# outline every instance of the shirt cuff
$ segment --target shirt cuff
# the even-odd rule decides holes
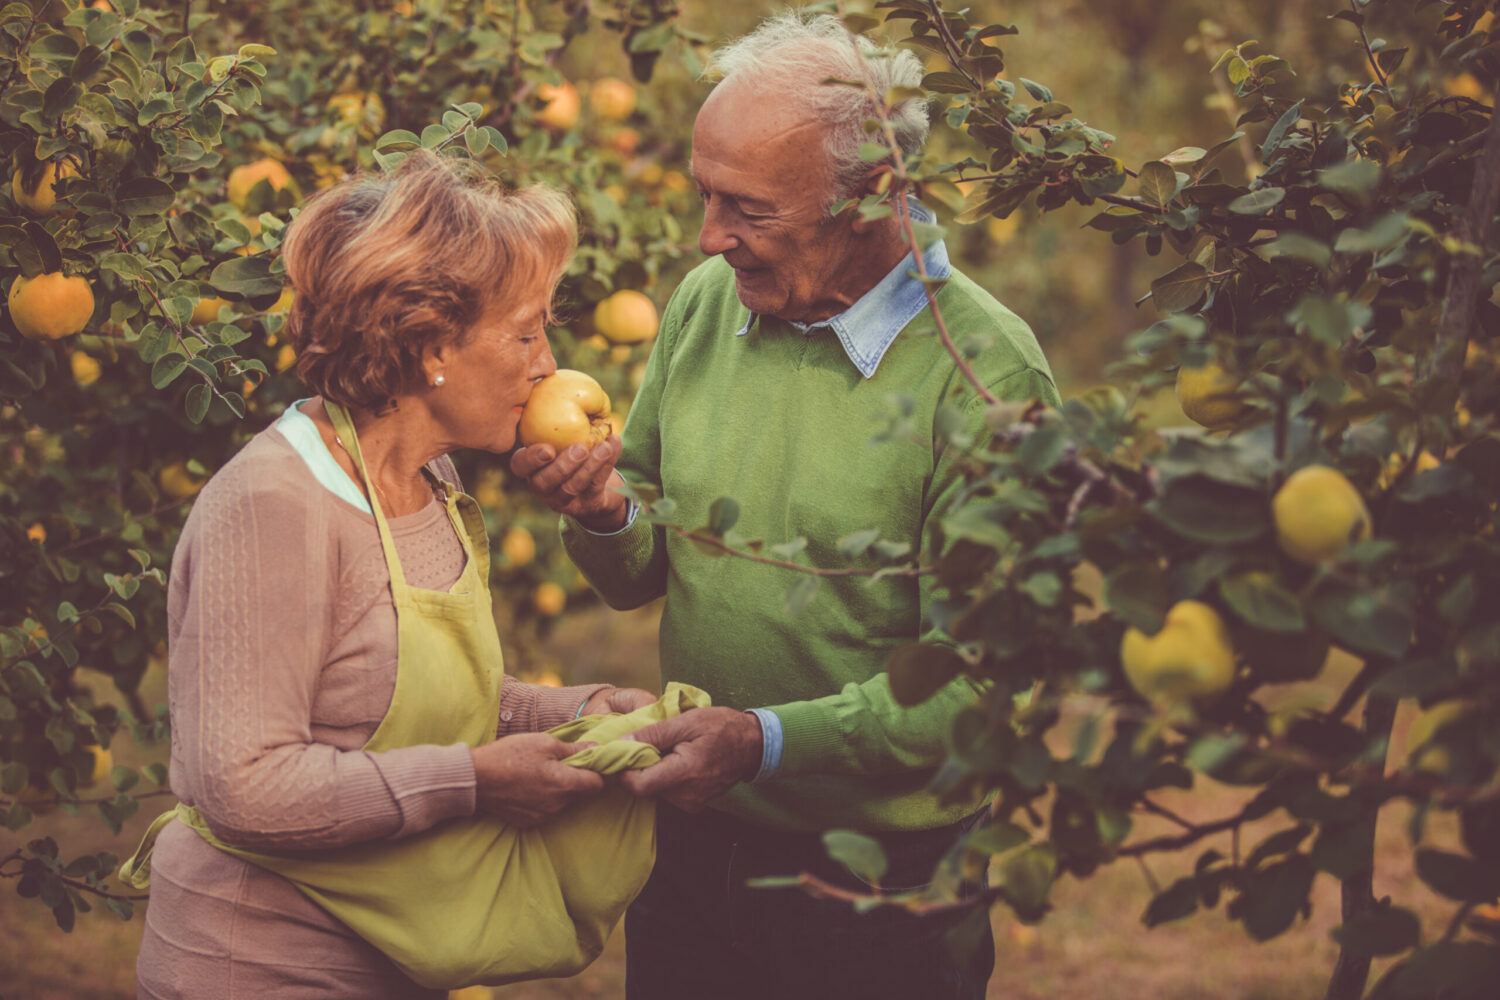
[[[641,508],[639,504],[627,497],[627,517],[623,526],[615,531],[605,532],[594,531],[578,521],[578,526],[584,531],[597,537],[610,537],[621,534],[630,529],[634,523]],[[625,482],[624,478],[617,470],[615,474],[622,484]]]
[[[767,709],[752,709],[748,711],[758,719],[762,727],[763,747],[760,768],[751,780],[753,784],[775,776],[780,767],[784,739],[781,719],[774,711]]]

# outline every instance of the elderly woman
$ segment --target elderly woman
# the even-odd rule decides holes
[[[452,160],[416,153],[392,176],[349,181],[316,196],[290,227],[283,254],[296,295],[286,332],[299,354],[298,375],[319,395],[292,406],[221,469],[197,500],[175,553],[169,595],[172,790],[183,804],[160,828],[149,856],[152,896],[138,962],[139,996],[154,998],[434,997],[263,858],[331,857],[435,830],[458,817],[490,816],[518,828],[537,824],[603,787],[601,775],[560,762],[579,748],[540,731],[583,714],[628,711],[655,700],[649,692],[598,685],[548,689],[503,678],[487,583],[488,550],[477,508],[462,493],[447,453],[461,446],[506,453],[534,383],[556,370],[544,329],[554,288],[576,244],[574,216],[562,195],[538,187],[507,193]]]

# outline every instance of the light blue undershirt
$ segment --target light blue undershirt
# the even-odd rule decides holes
[[[320,484],[338,497],[366,514],[373,514],[365,496],[338,464],[327,448],[316,425],[310,417],[300,411],[300,407],[309,400],[303,399],[292,403],[277,420],[274,426],[291,444]]]

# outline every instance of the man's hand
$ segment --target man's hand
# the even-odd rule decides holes
[[[651,744],[663,752],[662,761],[646,769],[624,772],[620,779],[633,794],[642,797],[657,796],[688,812],[699,811],[734,785],[753,778],[760,767],[763,742],[761,724],[753,714],[725,707],[693,709],[670,719],[640,729],[627,738]]]
[[[590,770],[561,763],[562,759],[594,744],[570,744],[543,733],[529,733],[504,737],[472,750],[476,775],[476,814],[492,815],[513,826],[532,827],[550,818],[577,799],[596,794],[604,788],[603,776]]]
[[[595,693],[584,705],[579,715],[583,716],[614,713],[626,714],[639,708],[652,704],[657,700],[657,696],[644,689],[607,687]]]
[[[612,532],[624,527],[628,505],[626,497],[617,491],[614,472],[622,447],[620,437],[612,435],[591,449],[579,444],[571,445],[559,454],[548,444],[537,444],[522,448],[513,453],[510,462],[512,472],[526,480],[531,490],[555,512],[572,516],[589,529],[598,532]]]

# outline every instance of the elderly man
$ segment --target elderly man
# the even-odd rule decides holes
[[[953,407],[974,435],[983,434],[983,405],[939,342],[903,231],[892,217],[867,221],[832,206],[876,191],[880,171],[858,155],[873,108],[868,93],[822,80],[869,79],[876,93],[917,84],[923,72],[915,57],[877,55],[833,18],[786,14],[717,54],[723,79],[706,99],[694,128],[692,170],[706,207],[699,246],[711,259],[691,272],[673,297],[622,437],[591,449],[536,446],[515,453],[511,467],[560,513],[568,552],[608,603],[625,610],[665,594],[660,643],[663,677],[706,688],[717,704],[637,734],[666,752],[660,765],[623,777],[637,794],[660,796],[658,865],[626,922],[629,997],[982,997],[994,955],[985,927],[979,961],[954,962],[943,940],[944,925],[885,906],[868,913],[799,892],[745,887],[747,878],[810,871],[861,892],[870,889],[828,858],[818,832],[848,827],[879,838],[891,865],[879,888],[896,891],[922,885],[971,818],[967,807],[943,808],[924,789],[943,756],[951,719],[976,693],[961,679],[916,709],[896,705],[884,670],[891,651],[917,638],[939,638],[927,615],[933,596],[925,578],[829,578],[802,616],[787,613],[788,572],[737,557],[709,558],[675,535],[636,517],[613,476],[661,488],[686,526],[705,524],[714,499],[732,495],[742,510],[737,532],[773,544],[806,538],[805,560],[816,567],[843,566],[838,540],[867,527],[919,554],[930,545],[929,523],[961,484],[955,456],[934,427],[941,408]],[[1047,364],[1029,328],[949,263],[941,241],[923,253],[929,273],[947,279],[936,298],[951,331],[991,338],[972,367],[1001,399],[1059,401]],[[926,108],[913,99],[895,109],[897,140],[914,152],[927,133]],[[900,397],[916,434],[873,442]]]

